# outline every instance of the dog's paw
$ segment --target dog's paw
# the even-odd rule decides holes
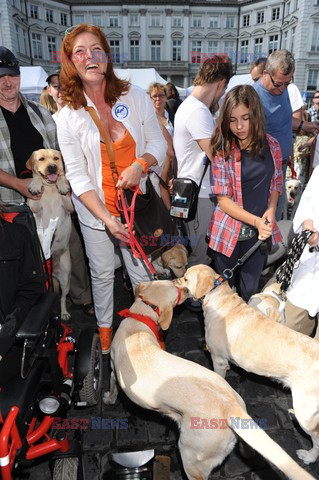
[[[41,193],[42,191],[43,184],[41,178],[33,178],[28,188],[29,192],[33,195],[37,195]]]
[[[70,192],[70,185],[66,178],[63,176],[59,176],[56,185],[57,189],[60,194],[65,195]]]
[[[104,393],[102,398],[104,403],[107,405],[115,405],[117,397],[117,395],[111,394],[110,390],[109,392]]]
[[[300,449],[296,451],[296,453],[300,460],[301,460],[306,464],[314,463],[316,460],[318,456],[318,454],[317,449],[313,448],[312,449],[308,451],[303,449]]]

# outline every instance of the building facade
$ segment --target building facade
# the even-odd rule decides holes
[[[22,65],[40,65],[48,72],[55,70],[59,62],[59,50],[66,28],[84,22],[100,26],[106,34],[113,53],[113,61],[118,68],[155,68],[163,77],[181,87],[191,86],[200,63],[214,53],[226,54],[231,57],[237,74],[248,73],[251,63],[257,58],[280,48],[286,48],[294,53],[296,63],[295,82],[302,92],[310,96],[319,86],[319,0],[214,0],[198,1],[157,0],[140,2],[128,1],[124,4],[119,1],[45,0],[0,0],[0,43],[15,52]]]

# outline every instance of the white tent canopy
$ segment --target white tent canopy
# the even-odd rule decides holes
[[[40,95],[42,91],[43,87],[47,86],[46,79],[48,75],[44,69],[40,66],[20,66],[21,74],[21,80],[20,89],[23,94],[30,95],[34,94],[35,95]]]
[[[154,68],[136,69],[120,69],[114,68],[115,72],[118,77],[122,79],[129,80],[131,83],[140,87],[144,90],[147,91],[151,83],[157,82],[161,84],[166,84],[167,82]]]

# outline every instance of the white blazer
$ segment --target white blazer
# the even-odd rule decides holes
[[[104,223],[90,212],[81,201],[79,197],[84,193],[94,189],[105,204],[104,194],[102,187],[102,163],[100,147],[100,133],[89,113],[82,107],[76,111],[68,106],[64,106],[57,119],[57,128],[59,145],[65,162],[66,176],[72,186],[72,199],[80,221],[91,228],[104,230]],[[167,143],[161,131],[153,105],[147,94],[141,88],[131,85],[129,91],[118,99],[118,103],[123,103],[128,107],[129,115],[123,123],[132,136],[136,144],[136,158],[146,153],[152,154],[156,158],[158,165],[152,167],[157,173],[161,172],[167,149]],[[85,95],[89,106],[93,106],[97,110],[90,98]],[[146,175],[142,175],[141,188],[145,182]]]

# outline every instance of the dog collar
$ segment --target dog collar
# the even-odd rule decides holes
[[[132,312],[128,309],[124,309],[119,312],[118,313],[119,316],[126,318],[130,317],[142,323],[143,323],[149,327],[156,337],[156,338],[159,344],[160,342],[160,336],[157,323],[154,320],[147,316]],[[144,303],[146,303],[145,300]]]
[[[146,300],[141,296],[139,296],[139,297],[143,303],[147,305],[152,308],[155,313],[159,316],[160,316],[159,307]]]
[[[178,295],[176,303],[174,307],[180,303],[181,297],[181,289],[177,286],[175,285],[176,288],[178,292]]]

